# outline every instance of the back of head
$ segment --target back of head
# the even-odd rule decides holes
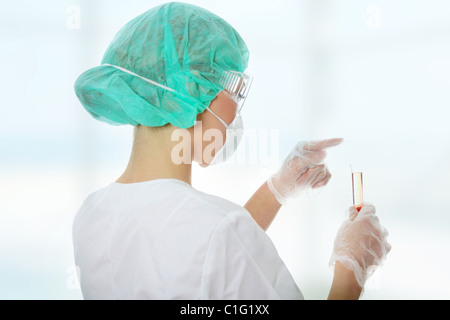
[[[114,125],[125,125],[158,127],[170,124],[179,128],[189,128],[194,125],[198,114],[204,112],[211,102],[224,88],[220,86],[219,81],[224,71],[235,71],[244,72],[248,64],[249,53],[244,41],[231,25],[221,18],[202,8],[188,4],[173,2],[155,7],[127,23],[117,34],[104,55],[102,65],[88,70],[79,77],[75,85],[76,94],[87,111],[96,119]],[[112,66],[123,68],[132,72],[128,73]],[[158,85],[153,84],[145,79],[150,80]]]

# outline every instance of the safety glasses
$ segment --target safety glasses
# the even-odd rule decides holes
[[[233,71],[225,71],[220,79],[219,83],[225,90],[233,99],[237,104],[237,111],[240,112],[244,104],[253,81],[253,77],[247,74],[239,72]]]

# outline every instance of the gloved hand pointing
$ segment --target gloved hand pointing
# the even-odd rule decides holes
[[[364,203],[359,213],[353,205],[349,210],[350,216],[342,225],[337,234],[332,255],[330,261],[330,266],[333,266],[336,261],[340,262],[348,269],[354,272],[356,279],[361,287],[364,288],[365,282],[382,263],[391,249],[391,245],[387,241],[388,232],[379,222],[378,218],[375,214],[375,207],[369,203]]]
[[[281,204],[285,204],[289,198],[293,198],[302,191],[311,188],[318,188],[327,184],[331,177],[331,174],[325,165],[321,163],[327,155],[324,149],[338,145],[344,140],[342,138],[308,142],[299,142],[294,149],[289,155],[278,172],[268,180],[268,184],[269,188],[277,200]]]

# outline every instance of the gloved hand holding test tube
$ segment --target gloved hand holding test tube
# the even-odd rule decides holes
[[[350,165],[352,174],[353,205],[348,209],[348,218],[342,223],[335,240],[333,252],[330,261],[330,266],[332,266],[337,262],[341,263],[346,269],[353,271],[356,280],[361,288],[364,288],[367,279],[373,274],[376,269],[382,265],[387,255],[391,249],[391,245],[387,242],[388,231],[380,223],[379,219],[376,215],[376,210],[374,205],[363,201],[363,193],[362,170],[354,170]]]

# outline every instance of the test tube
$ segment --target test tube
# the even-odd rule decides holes
[[[363,183],[362,172],[352,172],[352,179],[353,199],[353,204],[359,212],[361,210],[363,201]]]

